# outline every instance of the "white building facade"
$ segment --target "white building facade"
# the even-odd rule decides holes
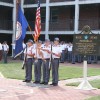
[[[57,36],[65,39],[65,37],[63,36],[71,35],[71,36],[76,33],[79,33],[84,25],[89,25],[93,31],[95,33],[96,33],[100,32],[100,0],[41,0],[41,12],[42,26],[42,30],[41,35],[43,39],[46,38],[51,38],[51,40],[53,36]],[[16,26],[15,28],[16,20],[16,0],[0,0],[0,9],[1,7],[0,13],[1,11],[0,18],[0,37],[7,38],[7,40],[9,40],[8,38],[9,35],[10,40],[14,41],[15,40],[15,36]],[[37,0],[21,0],[21,6],[26,17],[32,30],[31,32],[27,30],[27,34],[30,35],[33,33],[34,33],[34,28],[35,16],[37,5]],[[1,38],[0,39],[3,41]],[[6,35],[7,37],[5,37]]]

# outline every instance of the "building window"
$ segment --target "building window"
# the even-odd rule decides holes
[[[41,22],[44,23],[45,23],[46,15],[46,11],[47,10],[43,9],[41,11]]]
[[[57,22],[58,20],[58,9],[51,9],[50,16],[50,22]]]

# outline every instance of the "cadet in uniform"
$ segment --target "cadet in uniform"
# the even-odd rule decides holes
[[[49,81],[50,75],[50,61],[51,53],[51,49],[50,40],[46,39],[44,45],[45,46],[41,49],[43,54],[43,82],[42,80],[41,84],[47,85]]]
[[[87,55],[87,63],[90,64],[91,64],[92,60],[92,56],[91,55]]]
[[[72,49],[73,47],[71,43],[69,43],[67,47],[68,51],[68,62],[71,62],[72,60]]]
[[[65,50],[66,48],[64,42],[62,42],[60,46],[61,46],[62,50],[60,62],[63,63],[64,63],[65,59]]]
[[[9,51],[9,46],[8,46],[6,41],[4,41],[2,46],[3,50],[3,55],[4,63],[7,63],[7,55]]]
[[[34,71],[35,81],[32,83],[39,84],[41,81],[41,73],[42,61],[43,57],[41,49],[42,47],[42,41],[39,40],[36,44],[36,49],[34,49],[35,53],[34,67]]]
[[[26,48],[24,52],[24,56],[26,57],[26,63],[25,61],[26,64],[25,69],[26,73],[25,80],[22,82],[30,82],[32,79],[32,70],[33,58],[35,54],[34,55],[33,46],[33,41],[32,40],[28,40]]]
[[[12,46],[12,56],[14,60],[15,54],[15,45],[16,41],[13,41],[15,42],[11,44]]]
[[[59,81],[58,77],[59,78],[58,72],[59,66],[59,61],[61,56],[62,50],[59,44],[59,38],[55,38],[54,41],[54,45],[52,47],[52,84],[49,85],[57,86],[58,84],[58,79]]]
[[[2,44],[0,42],[0,62],[2,59]]]
[[[78,63],[81,63],[82,61],[82,56],[79,54],[77,55]]]

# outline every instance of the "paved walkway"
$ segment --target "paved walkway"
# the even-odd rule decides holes
[[[0,78],[0,100],[86,100],[84,99],[88,98],[92,96],[95,96],[100,95],[100,91],[99,89],[95,90],[86,91],[74,89],[76,88],[74,87],[65,86],[65,84],[76,80],[78,79],[72,79],[59,82],[59,86],[55,87],[51,86],[47,85],[49,86],[39,85],[34,85],[31,83],[27,84],[22,82],[23,81],[17,80],[12,79]],[[91,79],[95,79],[100,77],[100,76],[96,76],[96,77],[89,78]],[[80,81],[83,79],[79,79]]]

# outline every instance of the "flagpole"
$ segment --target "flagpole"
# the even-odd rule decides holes
[[[28,28],[31,33],[32,31],[32,30],[29,24]],[[34,34],[32,34],[33,39],[34,41]]]
[[[32,32],[31,26],[30,28],[30,24],[28,27],[30,32],[31,30]]]
[[[15,25],[15,33],[14,40],[16,40],[16,37],[17,25],[18,13],[18,6],[20,2],[20,0],[16,0],[16,17],[15,22],[16,20]]]
[[[18,7],[20,3],[20,0],[16,0],[16,22],[15,27],[16,25],[15,34],[15,38],[16,40],[16,35],[17,25],[18,13]]]

